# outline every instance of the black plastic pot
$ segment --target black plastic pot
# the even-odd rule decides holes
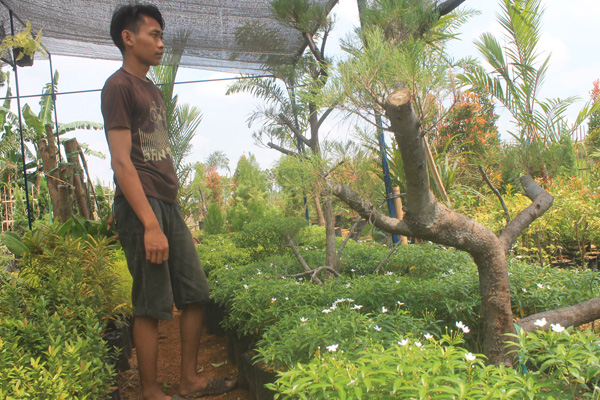
[[[113,327],[102,337],[107,343],[109,354],[114,361],[114,365],[117,371],[120,372],[130,370],[129,359],[132,355],[132,343],[130,339],[128,325],[122,325],[118,327]]]
[[[226,313],[225,308],[215,302],[214,300],[210,299],[208,303],[205,304],[204,308],[204,324],[209,334],[221,337],[226,335],[226,332],[224,328],[222,328],[221,323],[225,317]]]
[[[18,61],[17,59],[22,53],[23,52],[23,48],[14,48],[13,51],[13,55],[16,65],[20,66],[21,67],[25,67],[32,66],[33,64],[33,56],[25,55],[20,59]]]
[[[254,363],[253,360],[255,353],[251,351],[242,354],[242,360],[246,374],[246,378],[248,382],[248,387],[251,399],[262,400],[273,400],[275,393],[264,385],[275,382],[277,377],[275,372],[267,370],[264,366],[259,363]]]

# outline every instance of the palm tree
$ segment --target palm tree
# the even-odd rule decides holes
[[[197,129],[203,117],[200,108],[186,104],[178,104],[178,95],[173,95],[176,77],[181,59],[189,33],[183,33],[176,36],[173,43],[167,51],[160,65],[150,68],[150,79],[159,86],[162,92],[166,107],[166,119],[172,160],[177,173],[180,187],[184,184],[192,170],[191,165],[184,162],[185,157],[190,154],[192,146],[191,142],[197,133]]]
[[[499,17],[499,21],[504,31],[507,45],[502,46],[497,38],[490,33],[485,33],[474,43],[491,69],[491,73],[480,65],[474,65],[464,74],[458,77],[465,83],[491,92],[492,96],[508,110],[513,120],[517,132],[508,132],[519,144],[523,164],[531,174],[534,170],[534,160],[539,158],[540,153],[553,144],[559,142],[562,136],[571,134],[589,115],[598,105],[591,107],[589,103],[582,108],[574,124],[569,126],[565,117],[565,110],[578,99],[574,97],[538,100],[538,96],[547,73],[551,56],[541,57],[539,50],[539,43],[541,35],[541,22],[544,11],[541,5],[541,0],[501,0],[502,13]]]

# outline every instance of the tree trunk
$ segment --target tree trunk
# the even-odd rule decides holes
[[[323,213],[321,202],[319,197],[316,193],[312,198],[315,205],[315,208],[317,216],[317,221],[319,226],[326,226],[326,222]]]
[[[325,193],[325,199],[323,203],[323,216],[325,221],[326,235],[326,265],[333,269],[337,269],[337,251],[336,246],[335,223],[335,219],[333,213],[333,208],[331,199],[329,193]]]
[[[60,198],[58,188],[58,181],[55,179],[58,178],[57,163],[57,147],[55,142],[51,125],[45,125],[47,137],[47,139],[38,142],[38,151],[43,163],[43,170],[46,177],[47,184],[53,211],[55,214],[60,207]]]
[[[82,175],[83,171],[79,162],[79,153],[81,150],[76,139],[74,138],[62,142],[67,156],[67,161],[72,165],[74,173],[72,182],[74,187],[75,197],[78,209],[80,215],[87,219],[92,219],[89,202],[89,198]]]
[[[58,180],[59,178],[58,191],[60,200],[58,209],[55,212],[55,217],[61,222],[65,222],[73,216],[73,194],[74,188],[71,183],[73,178],[73,166],[68,163],[61,163],[58,167]]]
[[[515,333],[510,297],[510,288],[507,268],[506,253],[516,238],[516,231],[521,231],[546,210],[553,203],[547,201],[551,197],[531,179],[524,179],[524,187],[534,202],[517,217],[522,223],[513,223],[498,237],[482,225],[438,202],[430,191],[426,151],[420,128],[420,122],[413,112],[410,92],[406,90],[398,90],[389,96],[386,105],[386,114],[391,123],[391,128],[401,151],[407,183],[407,192],[404,219],[399,221],[384,215],[350,189],[341,184],[336,184],[332,192],[353,209],[380,229],[392,233],[415,237],[458,248],[471,254],[478,268],[482,306],[481,310],[483,322],[484,351],[490,363],[498,364],[511,362],[505,350],[505,333]]]
[[[392,187],[392,193],[394,196],[393,200],[396,213],[396,218],[401,221],[404,217],[403,205],[401,197],[399,197],[401,193],[401,187]],[[398,238],[401,245],[408,245],[408,237],[401,235],[399,235]]]

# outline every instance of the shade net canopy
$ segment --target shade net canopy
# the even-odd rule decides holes
[[[262,72],[261,66],[267,61],[277,64],[291,64],[305,48],[306,42],[297,31],[277,21],[272,14],[269,0],[156,0],[151,2],[159,8],[165,21],[165,41],[167,45],[180,45],[182,36],[186,38],[180,66],[250,74]],[[121,60],[121,54],[110,39],[109,28],[113,10],[128,2],[121,0],[0,0],[0,37],[11,34],[9,10],[12,10],[15,32],[21,31],[27,21],[31,22],[33,34],[43,27],[42,43],[51,54],[113,60]],[[330,11],[337,0],[313,0]]]

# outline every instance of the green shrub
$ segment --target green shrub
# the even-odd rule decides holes
[[[218,203],[212,201],[208,206],[208,212],[205,218],[204,223],[205,221],[204,229],[207,234],[217,234],[222,233],[224,229],[225,217]]]
[[[485,365],[483,356],[473,354],[461,346],[461,335],[451,332],[443,335],[442,340],[405,338],[390,346],[384,346],[376,342],[357,352],[347,350],[341,345],[335,343],[317,353],[309,363],[297,365],[288,371],[280,372],[278,380],[268,387],[278,392],[276,399],[375,399],[379,400],[398,399],[502,399],[561,398],[561,393],[554,382],[541,375],[521,375],[510,367]]]
[[[227,266],[240,266],[248,264],[251,260],[251,252],[247,249],[236,247],[230,235],[220,234],[222,235],[212,235],[204,234],[199,237],[200,244],[196,247],[201,262],[205,272],[209,275],[215,268],[223,268]]]
[[[73,297],[69,300],[54,294],[55,286],[42,286],[32,287],[14,275],[0,284],[0,368],[0,397],[14,399],[42,398],[47,399],[99,399],[107,397],[114,377],[114,372],[111,366],[107,348],[102,338],[104,325],[101,319],[102,312],[87,301],[86,297]],[[80,283],[68,277],[64,281],[64,285],[73,287]]]
[[[357,352],[369,347],[373,342],[388,346],[396,342],[401,337],[411,334],[416,337],[433,334],[439,337],[439,329],[435,322],[413,317],[398,305],[391,311],[384,307],[373,314],[361,312],[363,306],[352,299],[342,298],[335,301],[329,308],[317,309],[308,307],[299,309],[282,317],[276,324],[270,326],[257,344],[258,358],[271,368],[278,370],[293,368],[297,363],[308,363],[314,355],[333,343],[337,344],[346,351]]]
[[[291,217],[282,218],[281,216],[271,215],[264,218],[245,224],[241,231],[234,237],[234,242],[238,247],[250,249],[254,253],[253,257],[256,260],[275,253],[280,254],[283,252],[288,243],[286,236],[294,237],[302,228],[306,226],[307,222],[301,218]]]

